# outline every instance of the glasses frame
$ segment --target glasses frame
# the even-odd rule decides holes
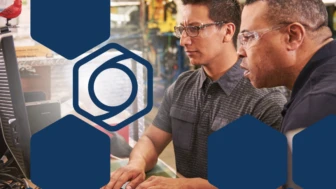
[[[199,35],[200,31],[201,30],[207,27],[215,25],[225,24],[227,22],[221,21],[217,22],[216,22],[205,24],[202,23],[200,26],[175,26],[174,29],[174,35],[178,38],[179,38],[183,35],[183,31],[185,31],[187,35],[187,36],[192,37],[197,37]],[[193,32],[190,32],[191,29],[195,29],[196,33],[194,35]]]
[[[244,31],[239,33],[237,38],[238,40],[239,45],[245,49],[248,49],[252,47],[266,34],[272,31],[278,30],[288,25],[288,24],[282,24],[268,28],[251,31]],[[247,40],[243,40],[243,38],[247,38]],[[254,44],[250,44],[253,43],[254,41]]]

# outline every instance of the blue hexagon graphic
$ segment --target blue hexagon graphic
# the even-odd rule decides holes
[[[239,119],[229,124],[218,131],[210,135],[208,139],[208,178],[210,183],[219,188],[228,188],[241,189],[252,188],[265,189],[276,188],[286,183],[287,177],[287,141],[285,136],[260,121],[249,115],[245,115]]]
[[[110,139],[107,135],[72,115],[68,115],[33,135],[31,139],[31,178],[32,182],[42,188],[52,189],[67,188],[80,188],[87,189],[100,188],[108,183],[110,176]]]
[[[336,115],[331,115],[307,128],[294,136],[293,141],[293,181],[298,185],[306,189],[327,188],[335,188],[336,184],[336,137]]]
[[[126,126],[140,118],[150,112],[152,108],[153,104],[153,70],[152,66],[148,61],[137,55],[125,48],[119,45],[114,43],[110,43],[98,50],[84,58],[78,61],[75,65],[73,69],[73,105],[76,112],[94,122],[105,129],[109,131],[116,131]],[[94,83],[98,75],[105,70],[111,68],[115,68],[120,70],[126,73],[129,77],[131,81],[132,85],[132,91],[130,96],[128,100],[124,103],[118,106],[108,106],[100,102],[94,92]],[[93,59],[99,56],[105,52],[110,50],[115,49],[122,53],[122,54],[116,57],[112,58],[103,64],[94,71],[89,81],[89,93],[92,101],[101,109],[106,111],[108,113],[101,115],[97,116],[93,115],[79,107],[79,70],[81,66],[87,63]],[[116,115],[126,109],[134,100],[137,94],[138,87],[136,78],[131,70],[118,62],[127,59],[132,59],[137,62],[143,65],[147,70],[147,103],[146,107],[142,110],[136,113],[123,121],[112,127],[108,124],[103,121]]]
[[[54,1],[48,0],[31,0],[31,37],[40,43],[68,59],[73,59],[96,46],[105,41],[110,37],[110,0],[88,1],[90,0],[71,0],[73,1],[63,0]]]

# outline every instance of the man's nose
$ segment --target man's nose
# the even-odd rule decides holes
[[[243,46],[238,44],[237,53],[240,58],[243,58],[247,56],[246,52]]]
[[[187,34],[185,31],[183,31],[180,38],[180,45],[186,47],[184,46],[191,45],[191,39]]]

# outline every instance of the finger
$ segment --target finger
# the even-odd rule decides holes
[[[139,186],[135,188],[137,189],[146,189],[150,187],[155,186],[155,182],[152,181],[154,180],[151,180],[147,179],[147,180],[143,182],[139,185],[137,185]]]
[[[122,175],[123,175],[124,171],[121,169],[119,170],[118,170],[112,173],[111,174],[110,182],[106,185],[104,189],[114,189],[116,184],[119,180]],[[119,187],[118,189],[120,189]]]
[[[135,178],[127,185],[126,189],[134,189],[145,180],[145,174],[140,174]]]
[[[132,179],[132,175],[128,172],[124,172],[119,178],[116,182],[113,189],[119,189],[128,181]]]
[[[148,178],[147,181],[152,181],[157,178],[159,177],[156,176],[152,176]]]
[[[113,189],[114,183],[110,181],[106,186],[105,185],[103,189]]]
[[[138,185],[135,189],[146,189],[146,186],[148,182],[147,180]],[[133,188],[132,187],[132,189],[133,189]]]
[[[106,185],[104,189],[113,189],[113,188],[115,184],[116,183],[123,172],[121,169],[119,169],[111,173],[110,182]]]

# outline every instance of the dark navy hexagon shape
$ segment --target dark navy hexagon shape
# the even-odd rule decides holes
[[[68,59],[73,59],[96,46],[105,41],[110,37],[110,0],[101,0],[97,1],[83,0],[59,0],[55,1],[47,0],[31,0],[31,35],[33,39]]]
[[[33,135],[31,139],[31,178],[32,182],[42,188],[52,189],[67,188],[76,188],[89,189],[100,188],[106,184],[107,184],[110,178],[110,140],[109,136],[100,131],[72,115],[68,115]]]
[[[151,64],[146,60],[118,44],[110,43],[98,50],[84,58],[78,61],[75,65],[73,69],[73,105],[76,112],[94,122],[105,129],[109,131],[116,131],[126,126],[140,118],[150,112],[152,108],[153,104],[153,69]],[[94,93],[94,83],[98,75],[105,70],[111,68],[118,69],[126,73],[129,77],[131,81],[132,85],[132,91],[130,96],[128,100],[124,103],[118,106],[107,106],[100,102]],[[105,52],[110,50],[115,49],[122,53],[120,55],[110,59],[95,70],[89,80],[89,93],[92,101],[101,109],[106,111],[108,113],[101,115],[97,116],[93,115],[86,111],[80,108],[79,103],[79,70],[81,66],[87,63],[93,59],[99,56]],[[138,87],[136,78],[131,70],[118,62],[127,59],[132,59],[137,62],[143,65],[147,70],[147,103],[146,107],[142,110],[136,113],[130,117],[112,127],[108,124],[103,121],[116,115],[126,109],[134,100],[137,94]]]
[[[336,115],[331,115],[307,128],[293,137],[293,181],[298,185],[306,189],[327,188],[336,188],[336,119]]]
[[[239,119],[229,124],[218,131],[210,135],[208,139],[208,178],[210,183],[219,188],[242,189],[250,188],[267,189],[276,188],[286,183],[287,175],[287,141],[285,136],[260,121],[249,115],[245,115]]]

